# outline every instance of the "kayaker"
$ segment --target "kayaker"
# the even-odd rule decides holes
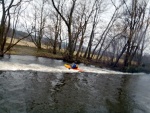
[[[71,67],[74,69],[77,69],[78,67],[76,63],[73,63]]]

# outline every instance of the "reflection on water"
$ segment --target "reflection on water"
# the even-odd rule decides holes
[[[8,61],[12,63],[16,63],[27,64],[41,64],[42,65],[43,64],[47,66],[52,66],[53,67],[57,65],[62,65],[63,63],[63,61],[61,60],[56,60],[47,58],[39,57],[31,56],[27,56],[13,55],[5,55],[2,59],[0,56],[0,60],[3,61]]]
[[[131,75],[109,75],[89,73],[52,73],[29,71],[1,71],[0,74],[0,113],[149,113],[150,111],[150,82],[149,84],[150,78],[148,75]]]
[[[65,68],[64,64],[68,63],[61,60],[57,60],[45,58],[39,57],[30,56],[26,56],[10,55],[12,56],[5,55],[3,59],[2,57],[0,60],[0,66],[0,70],[4,71],[5,70],[14,71],[21,70],[28,71],[28,70],[44,72],[53,72],[70,73],[74,73],[79,72],[76,70],[72,70],[74,69],[68,70],[70,69]],[[125,73],[106,69],[96,67],[91,65],[92,66],[88,66],[81,63],[82,64],[78,64],[79,68],[83,70],[85,72],[93,73],[114,74],[125,74]],[[130,73],[126,73],[127,74],[129,74]]]
[[[107,71],[107,74],[102,73],[102,69],[82,66],[83,69],[89,70],[84,73],[69,73],[72,71],[70,70],[65,71],[64,64],[61,60],[55,60],[38,57],[26,56],[19,56],[15,55],[9,56],[6,55],[4,58],[0,59],[0,65],[1,63],[0,72],[0,113],[150,113],[150,80],[150,76],[145,74],[141,75],[128,75],[116,73],[112,75],[112,71],[108,70],[103,70],[103,72]],[[28,69],[27,71],[23,71],[22,69]],[[97,71],[102,74],[96,74]],[[93,72],[95,73],[88,73]]]

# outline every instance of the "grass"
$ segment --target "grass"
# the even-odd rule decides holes
[[[57,54],[53,54],[51,51],[53,50],[51,49],[46,49],[43,45],[42,48],[43,49],[39,50],[35,47],[37,46],[34,46],[32,42],[25,41],[21,41],[23,42],[20,42],[9,51],[8,50],[7,54],[16,55],[28,55],[40,57],[44,57],[48,58],[59,59],[63,60],[64,59],[62,53],[59,51],[57,51]],[[92,64],[100,67],[104,67],[105,66],[106,68],[106,64],[104,64],[101,62],[97,62],[95,59],[91,60],[85,59],[87,58],[80,57],[78,60],[78,62],[80,62],[84,63],[88,65],[88,64]],[[103,57],[102,56],[103,61],[104,59],[108,59],[109,58]],[[76,58],[73,59],[76,60]],[[120,63],[122,62],[121,60]]]
[[[17,45],[12,48],[10,48],[12,49],[5,54],[18,55],[28,55],[40,57],[50,58],[55,59],[64,60],[62,52],[63,52],[63,50],[61,51],[57,51],[57,54],[53,54],[52,51],[52,49],[47,49],[46,45],[42,45],[42,49],[38,50],[35,45],[31,42],[25,41],[26,40],[21,40]],[[91,64],[96,66],[99,67],[104,67],[113,69],[117,70],[121,70],[122,67],[121,66],[123,63],[123,61],[124,60],[120,59],[119,64],[120,66],[119,67],[115,68],[110,66],[109,63],[109,61],[104,62],[106,63],[101,62],[97,62],[95,59],[91,60],[86,59],[82,57],[81,56],[78,60],[78,62],[81,62],[88,65],[92,65]],[[108,57],[102,57],[103,60],[106,59],[108,60]],[[18,40],[16,39],[15,38],[13,42],[15,43]],[[126,70],[128,71],[132,70],[134,69],[130,68],[128,69]],[[133,62],[134,65],[137,65],[135,64],[137,63]],[[8,42],[6,43],[9,43],[9,39]],[[94,57],[96,57],[95,54]],[[76,59],[75,57],[74,59]]]
[[[38,50],[34,44],[35,43],[24,40],[22,40],[18,43],[5,54],[18,55],[28,55],[40,57],[44,57],[58,59],[63,59],[63,57],[61,53],[60,52],[56,54],[57,55],[51,53],[49,48],[49,50],[48,50],[46,45],[43,44],[42,47],[42,49]],[[17,42],[18,39],[13,39],[13,43]],[[7,43],[11,42],[10,41],[10,38],[7,38]]]
[[[18,55],[28,55],[40,57],[52,58],[59,59],[63,59],[63,55],[62,57],[61,53],[57,54],[56,55],[51,53],[47,50],[42,48],[41,50],[36,49],[38,48],[23,45],[18,45],[14,46],[13,48],[10,48],[12,49],[5,54]]]

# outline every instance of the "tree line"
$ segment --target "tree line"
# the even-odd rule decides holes
[[[108,0],[110,1],[103,0],[40,0],[0,0],[1,12],[0,35],[0,56],[2,56],[14,46],[21,40],[26,38],[30,38],[37,48],[41,50],[42,40],[46,38],[48,39],[47,45],[52,49],[52,53],[55,54],[63,50],[64,59],[69,60],[84,58],[92,61],[105,63],[106,62],[113,66],[117,66],[121,60],[124,67],[132,65],[132,62],[135,61],[140,65],[142,60],[143,53],[148,43],[149,37],[148,33],[149,27],[149,20],[150,16],[149,9],[148,0],[117,0]],[[26,32],[26,35],[22,36],[16,43],[12,43],[17,29],[21,29]],[[7,43],[8,32],[11,39],[9,43]],[[62,43],[66,43],[66,48],[62,48]],[[107,12],[111,10],[110,14]],[[11,33],[9,32],[11,28]]]

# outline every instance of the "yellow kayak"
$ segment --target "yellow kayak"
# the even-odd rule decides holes
[[[78,70],[79,72],[83,72],[83,70],[79,68],[75,68],[75,69],[71,67],[72,66],[68,64],[64,64],[65,67],[69,69]]]

